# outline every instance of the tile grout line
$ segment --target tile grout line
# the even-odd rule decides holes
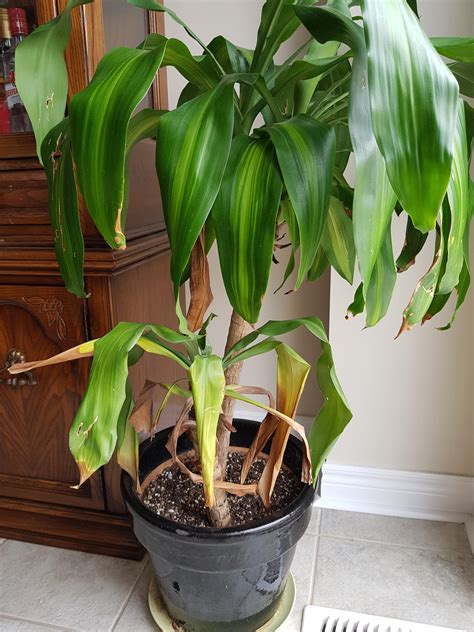
[[[69,627],[59,626],[53,623],[12,615],[0,612],[0,619],[15,621],[22,623],[22,622],[34,624],[43,627],[58,630],[58,632],[81,632],[79,628],[73,628]]]
[[[316,575],[318,562],[320,539],[320,533],[322,518],[322,510],[319,510],[316,527],[315,543],[313,555],[313,566],[311,575],[310,584],[309,596],[310,604],[313,603],[313,599],[316,583]]]
[[[148,567],[150,563],[149,558],[133,583],[129,592],[121,606],[117,614],[112,623],[108,629],[108,632],[113,632],[131,599],[132,596],[140,580]]]
[[[473,554],[466,552],[462,552],[454,549],[444,548],[425,547],[421,546],[402,544],[387,541],[383,541],[372,539],[355,538],[333,535],[320,532],[319,537],[354,542],[361,542],[365,543],[396,547],[406,549],[411,549],[425,551],[429,552],[448,553],[459,555],[461,557],[471,559],[473,558]]]

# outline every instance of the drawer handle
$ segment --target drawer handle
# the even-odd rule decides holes
[[[18,376],[0,377],[0,384],[3,384],[14,387],[30,385],[38,384],[31,372],[26,372]],[[26,360],[24,353],[15,349],[11,349],[7,355],[5,365],[0,371],[0,373],[6,372],[12,365],[25,362]]]

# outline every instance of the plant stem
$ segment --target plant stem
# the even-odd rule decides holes
[[[214,476],[215,480],[224,480],[225,476],[231,432],[225,427],[232,424],[235,405],[235,398],[225,397],[223,403],[217,431],[217,439],[216,456]],[[215,506],[209,509],[209,518],[212,526],[221,527],[229,526],[231,518],[225,490],[215,489]],[[232,314],[226,344],[225,353],[251,330],[251,326],[234,310]],[[236,362],[225,371],[226,384],[239,384],[241,375],[243,362]]]

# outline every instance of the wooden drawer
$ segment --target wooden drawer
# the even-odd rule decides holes
[[[87,362],[74,362],[41,369],[31,374],[11,376],[4,369],[0,375],[0,495],[46,502],[100,509],[104,508],[101,474],[95,476],[78,490],[70,489],[78,480],[77,468],[68,450],[68,431],[83,392],[88,368]],[[22,353],[26,360],[42,359],[58,353],[86,339],[85,323],[83,302],[70,294],[63,287],[31,286],[0,286],[0,367],[4,367],[9,353],[14,349]]]

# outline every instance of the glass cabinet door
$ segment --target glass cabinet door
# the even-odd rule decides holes
[[[15,157],[34,153],[34,142],[31,124],[17,89],[15,79],[15,51],[19,43],[37,27],[38,19],[34,0],[0,0],[0,157]]]

